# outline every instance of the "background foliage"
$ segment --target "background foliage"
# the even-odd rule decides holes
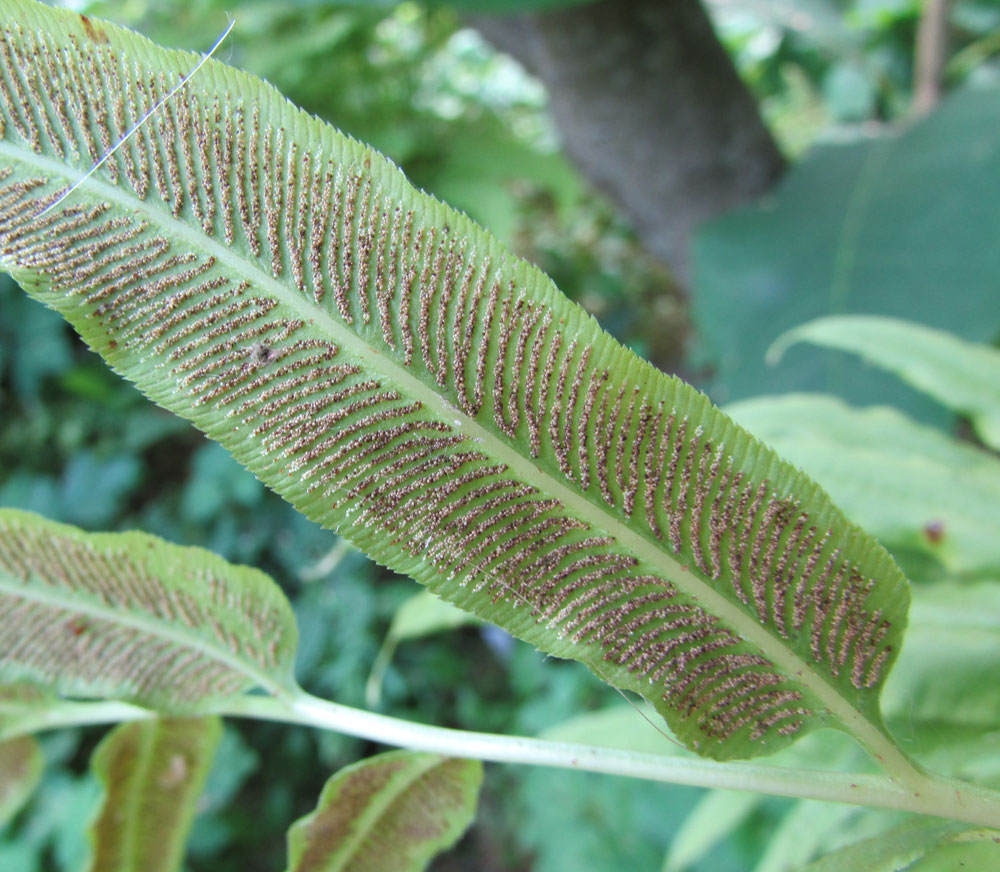
[[[956,93],[925,121],[906,129],[919,3],[900,0],[717,2],[716,21],[789,155],[800,156],[772,197],[704,228],[697,242],[691,304],[677,296],[667,271],[642,253],[629,229],[561,157],[540,86],[462,25],[455,7],[486,9],[494,4],[203,2],[86,3],[87,11],[135,27],[163,44],[206,49],[232,13],[238,21],[222,59],[268,78],[293,101],[386,152],[421,186],[469,213],[542,268],[621,340],[661,364],[677,367],[721,401],[792,390],[823,390],[841,399],[789,398],[737,408],[743,422],[808,469],[895,553],[918,586],[911,640],[886,698],[896,730],[928,761],[973,778],[1000,776],[1000,697],[954,693],[953,675],[990,678],[1000,645],[995,629],[921,620],[950,603],[961,619],[999,614],[1000,549],[983,524],[983,512],[996,503],[999,462],[976,442],[960,415],[842,353],[797,344],[778,368],[765,365],[764,352],[782,332],[820,314],[879,313],[945,326],[966,339],[994,342],[1000,332],[997,253],[998,69],[1000,5],[988,0],[956,2],[947,83]],[[394,625],[396,648],[373,683],[369,676],[394,616],[418,588],[388,574],[298,514],[180,420],[151,406],[77,341],[65,323],[0,278],[0,502],[94,530],[139,528],[264,569],[280,581],[295,606],[301,637],[297,677],[308,690],[351,705],[370,703],[393,715],[469,729],[559,736],[598,743],[602,736],[663,749],[666,739],[577,664],[552,661],[494,629],[411,608]],[[476,824],[454,852],[435,861],[432,869],[562,870],[678,869],[797,869],[814,855],[896,824],[888,814],[634,782],[578,773],[489,766]],[[188,862],[191,871],[281,869],[288,822],[309,812],[330,773],[376,750],[356,740],[293,727],[227,722],[194,826]],[[85,763],[104,731],[75,729],[41,737],[46,764],[40,788],[0,834],[0,869],[77,870],[89,855],[84,826],[100,805],[100,788]],[[863,761],[841,738],[822,733],[791,749],[797,762],[857,769]],[[861,462],[872,477],[899,474],[911,489],[894,501],[888,489],[851,490]],[[889,433],[907,447],[900,471],[877,451]],[[882,409],[855,411],[841,402],[892,404],[924,422]],[[981,501],[970,511],[967,498],[948,516],[956,489]],[[830,456],[851,460],[839,469],[809,464]],[[911,654],[924,646],[937,652],[932,665]]]

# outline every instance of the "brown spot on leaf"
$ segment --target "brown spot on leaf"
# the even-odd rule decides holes
[[[82,618],[76,617],[66,622],[66,628],[73,636],[79,636],[83,634],[88,627],[88,622]]]
[[[107,44],[109,40],[107,34],[102,30],[96,27],[87,16],[81,14],[80,17],[84,31],[88,39],[97,44]]]

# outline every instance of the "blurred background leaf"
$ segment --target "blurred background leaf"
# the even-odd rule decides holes
[[[4,824],[20,810],[40,781],[44,764],[42,754],[37,742],[31,735],[0,742],[0,825]]]
[[[93,755],[91,766],[104,791],[100,813],[91,825],[93,855],[90,872],[173,872],[180,869],[192,820],[222,729],[219,718],[202,718],[146,720],[118,725],[103,739]]]
[[[895,872],[900,869],[943,872],[967,868],[988,868],[1000,855],[995,844],[976,844],[991,840],[987,832],[971,830],[964,825],[924,819],[910,822],[887,832],[842,849],[806,867],[805,872],[854,872],[860,868],[872,872]]]
[[[989,447],[1000,451],[1000,351],[985,345],[966,342],[946,332],[899,319],[858,315],[822,318],[802,325],[780,336],[768,352],[767,359],[773,365],[778,362],[786,349],[797,342],[807,342],[856,354],[866,361],[894,374],[908,384],[953,411],[968,417],[978,437]]]
[[[482,620],[470,613],[461,610],[434,595],[431,591],[425,589],[418,592],[401,605],[394,615],[371,670],[366,686],[365,695],[366,706],[377,709],[381,699],[382,682],[398,645],[403,641],[421,638],[467,625],[480,625]]]
[[[947,330],[969,340],[992,341],[1000,331],[996,276],[1000,273],[1000,251],[994,243],[1000,228],[1000,91],[969,88],[951,96],[933,115],[901,132],[883,132],[859,141],[814,149],[789,171],[772,196],[755,206],[741,209],[703,228],[695,247],[696,277],[694,319],[698,329],[701,363],[713,369],[712,394],[722,402],[793,390],[821,390],[857,403],[890,402],[940,421],[931,404],[890,377],[843,356],[803,345],[789,349],[783,367],[767,367],[764,353],[781,333],[820,316],[853,313],[897,316]]]

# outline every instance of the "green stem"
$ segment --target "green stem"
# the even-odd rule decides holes
[[[523,737],[472,732],[420,724],[332,703],[302,692],[285,697],[247,696],[218,705],[217,714],[307,725],[354,736],[389,745],[485,761],[572,769],[708,788],[741,790],[796,798],[838,802],[912,812],[1000,829],[1000,793],[974,785],[915,772],[919,783],[911,777],[905,785],[887,776],[789,768],[736,762],[721,763],[696,757],[649,754]],[[1,738],[65,726],[137,720],[156,716],[156,712],[118,702],[66,703],[20,717],[1,734]]]

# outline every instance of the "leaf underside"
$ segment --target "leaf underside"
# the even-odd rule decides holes
[[[415,191],[389,161],[294,107],[260,80],[210,61],[87,181],[43,217],[39,211],[76,180],[195,65],[197,56],[163,50],[127,31],[20,0],[6,0],[0,59],[0,261],[32,295],[61,311],[99,353],[154,400],[193,421],[309,517],[339,531],[380,561],[425,583],[438,595],[561,657],[580,659],[605,680],[648,697],[686,744],[716,758],[746,756],[776,749],[806,729],[861,716],[878,726],[877,691],[898,648],[908,599],[907,583],[881,547],[842,517],[817,486],[737,427],[692,388],[657,371],[615,342],[537,270],[511,255],[466,217]]]
[[[292,670],[298,637],[291,610],[277,586],[261,572],[229,564],[203,549],[178,547],[143,533],[88,534],[25,512],[0,508],[0,682],[30,681],[67,696],[109,696],[177,713],[194,712],[260,684],[273,690],[293,687]]]
[[[92,768],[106,791],[101,811],[91,827],[94,855],[89,872],[175,872],[179,869],[196,808],[222,732],[222,723],[217,717],[164,720],[151,720],[119,725],[105,737],[93,755]]]
[[[342,769],[327,781],[315,811],[295,823],[289,831],[287,872],[379,872],[390,869],[399,872],[420,872],[434,855],[453,845],[474,819],[483,766],[476,760],[442,758],[436,755],[406,751],[393,751],[374,756]]]

